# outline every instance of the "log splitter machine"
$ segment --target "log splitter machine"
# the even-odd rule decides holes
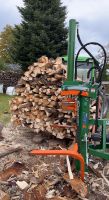
[[[75,108],[74,104],[71,107],[71,102],[75,103],[74,102],[74,98],[77,106],[76,109],[77,114],[76,115],[76,121],[77,131],[76,142],[74,145],[72,150],[32,150],[31,153],[33,155],[67,155],[72,157],[77,160],[76,163],[76,169],[79,170],[80,168],[80,175],[82,180],[84,180],[84,173],[87,168],[89,160],[89,154],[104,159],[109,160],[109,136],[106,132],[106,126],[109,125],[109,120],[102,117],[102,112],[99,116],[99,101],[101,97],[103,100],[102,89],[102,78],[104,69],[106,65],[106,53],[104,48],[101,44],[94,42],[88,43],[84,45],[81,40],[78,28],[78,24],[75,19],[71,19],[69,23],[69,34],[68,57],[67,79],[64,83],[62,87],[61,95],[68,99],[68,113],[70,108]],[[77,77],[78,73],[78,67],[77,62],[79,54],[83,49],[90,57],[93,62],[93,64],[88,71],[87,76],[87,81],[83,82],[82,80],[78,81]],[[87,48],[90,45],[94,45],[98,46],[102,49],[104,56],[102,64],[97,60]],[[92,101],[95,101],[96,111],[95,119],[90,117],[90,106]],[[75,39],[76,35],[81,46],[81,47],[75,57]],[[90,126],[95,126],[94,131],[95,130],[93,134],[89,135]],[[70,107],[69,105],[70,102]]]

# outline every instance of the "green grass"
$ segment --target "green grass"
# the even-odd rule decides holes
[[[9,104],[9,100],[13,99],[11,98],[13,97],[8,95],[2,94],[0,94],[0,122],[4,124],[5,126],[10,120],[11,114],[10,113]]]

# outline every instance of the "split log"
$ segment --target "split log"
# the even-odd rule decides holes
[[[48,59],[46,56],[42,56],[42,57],[38,59],[38,62],[33,63],[24,74],[18,82],[18,84],[16,87],[16,92],[17,96],[11,100],[10,105],[11,110],[12,114],[12,118],[11,121],[16,125],[20,125],[28,127],[32,129],[37,133],[42,132],[49,134],[48,133],[62,139],[65,138],[74,138],[76,134],[76,128],[72,126],[72,119],[73,117],[75,122],[75,117],[76,117],[73,111],[67,112],[68,111],[62,109],[62,105],[63,97],[60,95],[61,89],[63,82],[66,78],[66,66],[62,64],[62,59],[58,58],[55,60]],[[95,108],[91,107],[91,114],[94,115],[95,109]]]

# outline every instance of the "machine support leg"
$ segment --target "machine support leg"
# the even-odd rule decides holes
[[[102,135],[103,139],[103,145],[102,143],[103,147],[103,151],[106,151],[106,121],[103,121],[103,134],[102,132],[103,136]]]
[[[33,155],[46,155],[44,156],[49,155],[64,155],[68,156],[67,155],[72,157],[77,160],[80,161],[80,172],[81,170],[80,174],[81,172],[80,176],[81,174],[81,179],[84,180],[84,176],[85,164],[84,160],[82,156],[82,155],[77,152],[78,150],[78,146],[79,145],[75,144],[72,150],[32,150],[31,153]]]

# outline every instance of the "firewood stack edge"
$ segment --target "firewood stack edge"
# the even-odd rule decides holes
[[[61,89],[61,87],[66,76],[66,66],[62,64],[62,59],[60,58],[55,59],[57,60],[49,59],[45,56],[40,57],[37,62],[32,64],[24,74],[18,82],[18,84],[16,88],[16,92],[17,96],[12,99],[10,103],[11,113],[12,111],[12,116],[11,120],[16,126],[21,125],[25,127],[28,127],[34,130],[34,132],[38,133],[40,132],[46,134],[51,134],[61,139],[66,138],[71,138],[75,135],[76,131],[74,127],[70,126],[72,125],[72,115],[74,118],[74,113],[72,112],[63,111],[62,108],[62,101],[63,97],[60,95]],[[67,126],[69,128],[64,128]]]

